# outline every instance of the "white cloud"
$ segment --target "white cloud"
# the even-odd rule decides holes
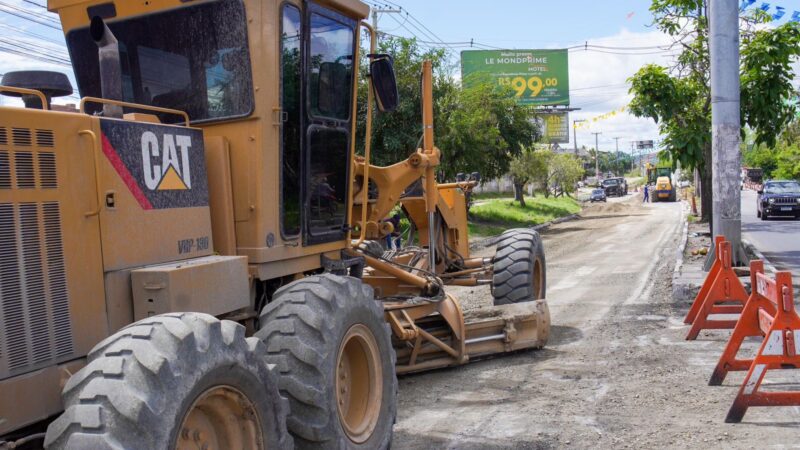
[[[647,32],[631,32],[623,28],[619,33],[611,36],[586,39],[592,45],[616,48],[571,51],[569,61],[571,106],[582,110],[570,113],[570,121],[579,119],[590,120],[594,117],[620,108],[628,104],[632,97],[628,93],[629,84],[627,80],[645,64],[654,63],[668,66],[675,52],[662,50],[658,48],[666,49],[672,42],[669,36],[657,31]],[[603,132],[599,137],[599,146],[602,151],[611,151],[615,149],[615,137],[619,137],[619,151],[630,151],[631,141],[659,139],[658,126],[650,119],[640,119],[625,112],[617,114],[611,118],[590,123],[590,127],[584,127],[577,130],[577,141],[579,146],[595,147],[595,139],[591,132]],[[632,47],[642,48],[637,50],[625,49]]]

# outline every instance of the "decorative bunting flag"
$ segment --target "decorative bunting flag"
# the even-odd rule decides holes
[[[573,128],[580,129],[589,127],[588,123],[592,122],[592,123],[608,119],[614,117],[618,114],[622,113],[627,109],[627,105],[621,106],[621,108],[593,117],[582,122],[573,122]]]
[[[786,15],[786,8],[782,6],[774,6],[775,11],[769,16],[773,22],[781,19]],[[756,0],[741,0],[740,5],[740,11],[743,12],[752,5],[755,4]],[[772,7],[770,3],[766,2],[762,2],[758,9],[768,13]],[[800,11],[794,10],[790,17],[790,21],[796,22],[800,22]]]

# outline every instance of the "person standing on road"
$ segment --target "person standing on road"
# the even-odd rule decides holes
[[[643,199],[643,203],[645,203],[649,201],[649,189],[647,184],[645,184],[644,189]]]

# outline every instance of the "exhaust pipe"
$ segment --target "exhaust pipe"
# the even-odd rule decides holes
[[[122,101],[122,78],[120,56],[118,41],[101,17],[95,16],[91,19],[90,32],[92,38],[98,47],[99,64],[102,98],[112,100]],[[123,108],[117,105],[103,104],[103,117],[123,118]]]

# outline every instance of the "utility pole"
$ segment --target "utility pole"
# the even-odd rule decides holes
[[[403,11],[398,8],[371,8],[372,14],[372,26],[375,31],[377,36],[378,28],[378,14],[385,13],[400,13]]]
[[[578,120],[573,120],[573,132],[574,150],[576,157],[578,154],[577,138],[576,131],[576,124],[582,122],[586,122],[586,120],[584,119],[576,119]]]
[[[599,163],[599,152],[598,135],[602,134],[602,132],[592,132],[593,135],[595,135],[596,142],[595,151],[596,174],[596,177],[598,181],[598,183],[600,178]]]
[[[614,137],[615,142],[616,146],[615,161],[615,168],[618,172],[616,175],[619,176],[619,142],[620,137]]]
[[[713,200],[712,223],[712,236],[722,235],[732,243],[734,264],[741,264],[744,260],[744,253],[741,247],[741,195],[739,183],[741,166],[740,145],[740,90],[739,67],[739,3],[735,0],[710,0],[710,70],[712,114],[712,196]],[[710,267],[715,252],[710,252],[705,267]]]

